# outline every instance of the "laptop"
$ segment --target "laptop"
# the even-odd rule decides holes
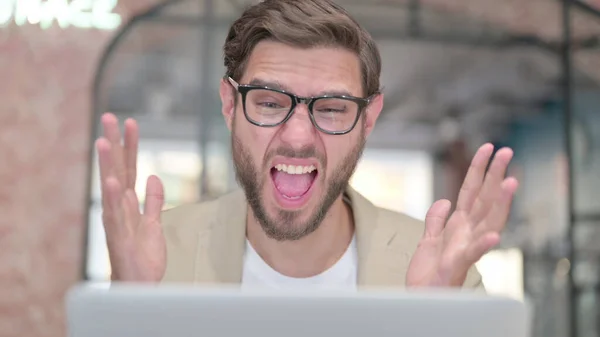
[[[231,288],[165,285],[156,286],[138,285],[114,285],[108,289],[83,284],[71,289],[66,299],[68,336],[75,337],[295,337],[480,337],[530,337],[531,314],[527,303],[509,298],[495,297],[468,292],[407,292],[382,289],[356,292],[341,291],[289,292],[259,290],[249,291]]]

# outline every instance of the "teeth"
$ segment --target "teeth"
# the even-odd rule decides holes
[[[313,172],[317,168],[313,165],[307,166],[298,166],[282,164],[278,164],[274,167],[279,171],[281,171],[290,174],[304,174]]]

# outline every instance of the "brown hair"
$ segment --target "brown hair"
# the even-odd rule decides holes
[[[224,47],[224,64],[226,68],[227,75],[238,81],[241,78],[247,64],[248,59],[255,46],[261,41],[267,39],[302,48],[308,48],[322,46],[330,46],[341,47],[355,53],[360,59],[364,93],[368,96],[378,93],[380,89],[381,57],[378,49],[371,35],[358,24],[349,14],[346,10],[329,0],[265,0],[246,9],[239,19],[234,22],[229,31]]]

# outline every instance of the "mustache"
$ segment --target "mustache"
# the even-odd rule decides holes
[[[312,158],[316,158],[323,166],[325,163],[325,157],[322,153],[318,152],[315,146],[309,145],[299,149],[295,149],[291,147],[287,146],[283,146],[269,151],[264,158],[263,165],[267,165],[273,157],[278,156],[282,156],[290,158],[297,158],[301,159]]]

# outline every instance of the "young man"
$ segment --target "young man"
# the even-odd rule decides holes
[[[375,42],[342,8],[327,0],[266,0],[246,10],[231,28],[224,47],[226,74],[220,84],[223,116],[231,132],[233,157],[238,181],[243,189],[211,202],[182,206],[163,213],[163,187],[158,177],[148,178],[144,211],[140,214],[135,193],[138,130],[134,120],[126,120],[123,146],[117,119],[111,114],[103,115],[104,136],[97,141],[103,194],[103,216],[114,280],[144,282],[226,283],[250,287],[265,287],[286,289],[331,287],[355,289],[366,286],[482,288],[481,279],[473,265],[479,258],[499,242],[500,233],[505,225],[517,183],[514,178],[503,178],[513,153],[508,149],[498,150],[486,176],[486,168],[494,148],[487,143],[476,153],[459,196],[456,209],[450,216],[450,202],[442,200],[432,204],[424,224],[401,214],[378,208],[347,185],[383,106],[383,95],[380,91],[381,60]]]

